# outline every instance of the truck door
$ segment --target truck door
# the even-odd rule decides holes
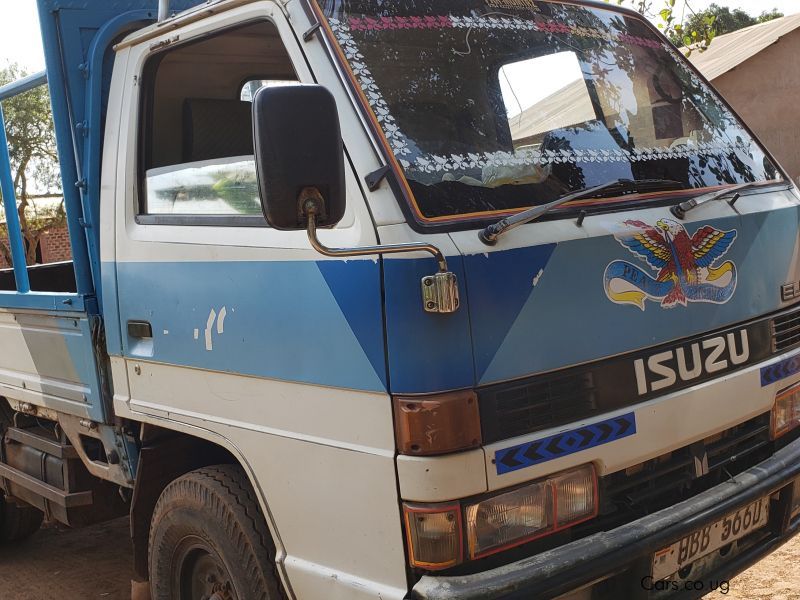
[[[362,590],[387,579],[387,564],[391,564],[393,586],[405,589],[403,538],[399,521],[391,402],[387,393],[379,258],[328,261],[313,250],[305,233],[270,230],[261,214],[254,166],[250,98],[258,86],[312,83],[314,79],[284,13],[276,2],[258,2],[225,8],[200,20],[178,16],[158,37],[131,38],[117,46],[119,62],[128,51],[123,97],[118,104],[121,123],[116,163],[115,282],[104,282],[106,294],[118,298],[119,341],[108,341],[115,375],[116,414],[210,439],[227,449],[250,475],[272,529],[278,558],[297,597],[362,598],[353,586],[337,594],[320,591],[332,585],[330,572],[339,573],[337,581],[360,581]],[[339,226],[320,234],[329,246],[353,247],[376,243],[376,233],[355,175],[347,172],[347,212]],[[346,122],[358,119],[343,90],[330,86]]]
[[[246,11],[230,11],[225,19],[208,19],[179,32],[180,43],[141,52],[141,86],[134,139],[128,140],[128,153],[139,158],[124,213],[118,214],[117,273],[122,353],[131,370],[131,403],[159,404],[174,385],[199,387],[192,406],[183,409],[216,414],[220,408],[216,398],[202,390],[205,371],[377,392],[385,389],[378,266],[374,260],[344,262],[319,260],[302,232],[281,232],[269,229],[262,215],[255,177],[250,98],[259,87],[312,81],[302,61],[292,60],[279,22],[263,18],[256,19]],[[332,243],[351,246],[375,242],[375,235],[362,199],[351,200],[343,225],[329,233]],[[356,182],[348,181],[350,190],[359,190]]]

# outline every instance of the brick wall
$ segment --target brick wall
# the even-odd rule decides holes
[[[67,227],[65,225],[49,230],[43,233],[40,239],[40,244],[43,263],[49,263],[67,261],[72,259],[70,242]]]
[[[41,255],[43,263],[50,263],[72,260],[71,250],[67,228],[64,225],[59,227],[43,232],[40,241]],[[8,268],[10,267],[0,253],[0,268]],[[0,242],[7,246],[7,239],[4,234],[0,234]]]

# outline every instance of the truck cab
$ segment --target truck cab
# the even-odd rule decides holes
[[[746,125],[679,52],[640,14],[601,3],[516,0],[424,1],[223,0],[192,2],[38,0],[48,73],[1,89],[0,101],[46,80],[50,87],[74,261],[54,266],[27,266],[15,230],[14,190],[7,158],[0,171],[15,267],[0,274],[0,387],[4,434],[0,464],[7,540],[32,535],[43,516],[76,526],[129,514],[137,577],[154,598],[377,598],[652,597],[709,592],[800,529],[800,193]]]

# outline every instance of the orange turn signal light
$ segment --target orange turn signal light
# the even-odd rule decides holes
[[[394,397],[395,429],[398,450],[401,454],[423,456],[449,453],[479,447],[481,443],[481,427],[477,396],[473,390],[463,390],[438,395],[411,397]]]
[[[457,565],[462,561],[463,547],[463,536],[461,507],[459,503],[448,505],[416,505],[404,503],[403,507],[409,554],[409,560],[412,567],[430,570],[442,570]]]

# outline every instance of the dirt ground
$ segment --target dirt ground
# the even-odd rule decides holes
[[[753,567],[730,582],[730,591],[726,596],[719,592],[706,596],[706,600],[723,598],[735,600],[800,600],[800,536],[796,536],[793,540]]]
[[[21,545],[0,549],[0,600],[128,600],[130,596],[132,569],[132,552],[127,520],[123,518],[115,521],[77,530],[49,527],[42,530]]]
[[[116,521],[80,530],[49,528],[43,530],[21,546],[0,550],[0,600],[126,600],[130,599],[131,552],[126,519]],[[706,599],[728,598],[734,600],[800,600],[800,536],[762,562],[732,581],[727,595],[716,592]]]

